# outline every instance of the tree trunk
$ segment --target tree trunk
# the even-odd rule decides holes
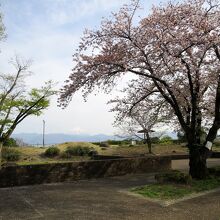
[[[208,175],[208,171],[206,161],[209,156],[210,156],[210,152],[209,149],[204,146],[198,145],[191,145],[190,148],[190,153],[189,164],[190,170],[189,172],[192,178],[197,179],[205,179]]]
[[[2,150],[3,144],[0,140],[0,170],[2,167]]]
[[[206,145],[201,144],[201,128],[202,116],[201,111],[198,107],[195,111],[194,117],[192,119],[193,123],[192,124],[192,128],[190,132],[191,133],[187,135],[188,137],[189,157],[189,168],[190,168],[189,172],[192,178],[197,179],[205,179],[208,175],[208,171],[206,161],[209,156],[209,154],[210,150],[208,149]]]
[[[146,139],[147,137],[146,141],[147,139],[148,150],[151,155],[152,153],[152,147],[151,140],[149,134],[150,133],[146,133]]]

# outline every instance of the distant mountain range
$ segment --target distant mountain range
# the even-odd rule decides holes
[[[73,134],[75,135],[68,134],[56,133],[52,133],[50,134],[45,134],[45,144],[48,145],[57,144],[67,142],[100,142],[108,140],[120,140],[120,138],[116,136],[112,135],[100,134],[95,135],[81,134]],[[12,137],[15,138],[21,139],[23,142],[32,145],[42,145],[42,138],[43,140],[42,134],[32,133],[16,133],[18,134],[13,134]],[[175,132],[168,132],[164,135],[167,135],[173,138],[174,139],[178,138],[177,137]]]
[[[80,134],[76,134],[74,135],[57,133],[54,133],[50,134],[45,134],[45,144],[48,145],[57,144],[67,142],[100,142],[108,140],[118,140],[121,139],[117,137],[117,136],[101,134],[94,135]],[[24,143],[35,145],[42,145],[43,139],[42,134],[32,133],[19,133],[17,134],[13,134],[12,137],[15,138],[22,139]]]

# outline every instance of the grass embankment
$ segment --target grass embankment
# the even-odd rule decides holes
[[[99,152],[103,155],[112,155],[131,156],[148,154],[148,150],[147,145],[138,145],[134,146],[128,145],[111,145],[107,148],[101,148]],[[152,146],[152,150],[153,154],[157,155],[176,154],[184,154],[189,152],[187,147],[183,144],[153,144]],[[213,151],[220,151],[220,146],[213,146]]]
[[[113,145],[108,148],[107,147],[104,151],[100,152],[105,155],[117,155],[130,156],[135,155],[148,154],[148,149],[146,145],[138,145],[134,146],[126,145]],[[170,145],[160,144],[155,144],[152,146],[152,150],[154,154],[159,155],[175,153],[187,153],[188,151],[189,150],[185,147],[180,145],[168,144]]]
[[[68,147],[70,146],[75,147],[81,146],[82,147],[88,147],[92,148],[97,151],[100,151],[100,147],[94,144],[87,142],[67,142],[60,144],[54,146],[58,147],[61,151],[63,151]]]
[[[71,146],[72,147],[79,147],[77,146],[93,148],[95,150],[99,150],[97,146],[93,144],[89,143],[79,142],[68,142],[70,143],[65,143],[57,145],[56,145],[60,150],[60,155],[52,158],[48,157],[47,158],[44,154],[47,148],[49,147],[11,147],[9,148],[18,151],[20,154],[19,160],[14,162],[19,165],[25,165],[38,164],[57,163],[67,162],[74,161],[81,161],[88,160],[91,158],[87,156],[77,156],[69,158],[65,158],[61,157],[61,153],[65,151],[67,147]],[[3,161],[3,163],[5,162],[7,161]]]
[[[54,145],[60,149],[60,156],[69,146],[74,147],[78,147],[78,146],[91,148],[98,152],[98,154],[103,155],[110,155],[131,156],[144,155],[148,154],[148,149],[146,145],[138,145],[134,146],[128,145],[108,145],[107,147],[103,147],[95,144],[84,142],[66,142],[66,143]],[[47,147],[17,147],[15,148],[10,148],[16,150],[20,152],[20,159],[16,163],[21,165],[32,164],[57,163],[61,162],[89,160],[91,158],[87,156],[78,156],[69,158],[65,158],[58,156],[53,158],[45,157],[44,153]],[[152,149],[153,153],[157,155],[172,154],[184,153],[188,153],[188,149],[182,145],[174,144],[153,144]],[[220,147],[215,147],[214,150],[219,150],[220,152]]]

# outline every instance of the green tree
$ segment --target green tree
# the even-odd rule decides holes
[[[43,110],[49,106],[49,98],[56,93],[52,88],[52,82],[50,81],[45,83],[45,85],[40,88],[32,88],[29,92],[25,87],[24,80],[29,74],[29,68],[30,62],[21,62],[21,60],[16,57],[15,61],[13,63],[17,71],[13,74],[0,74],[0,158],[1,160],[2,145],[8,140],[15,129],[23,120],[29,116],[33,115],[38,116],[42,114]]]
[[[16,141],[17,140],[13,138],[9,138],[6,140],[5,141],[3,144],[3,146],[8,147],[18,147],[18,145]]]

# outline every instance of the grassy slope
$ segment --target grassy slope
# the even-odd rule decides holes
[[[46,163],[61,162],[76,161],[86,160],[90,159],[87,157],[77,157],[69,159],[65,159],[57,157],[53,158],[44,157],[43,155],[47,147],[43,148],[35,147],[18,147],[14,148],[14,149],[18,150],[21,154],[20,160],[17,162],[15,163],[23,165],[28,164],[39,164]],[[66,143],[57,145],[57,146],[60,150],[62,152],[69,146],[79,146],[92,147],[95,149],[100,148],[90,143],[86,143],[74,142],[75,143],[69,142],[71,143]]]
[[[66,142],[61,144],[55,145],[62,151],[64,151],[68,146],[77,147],[77,146],[88,147],[94,148],[95,150],[99,152],[100,151],[100,147],[91,143],[87,142]]]
[[[108,155],[116,154],[119,155],[123,155],[127,156],[144,154],[148,153],[148,149],[146,145],[138,146],[111,146],[105,150],[101,151],[101,154]],[[177,153],[187,153],[187,148],[179,145],[153,145],[152,150],[154,154],[168,154],[173,152],[174,151]]]
[[[148,153],[148,150],[146,146],[122,146],[112,145],[107,148],[101,148],[97,145],[91,144],[93,143],[81,142],[67,142],[62,144],[56,145],[60,150],[62,152],[69,146],[80,146],[91,147],[96,150],[99,154],[104,155],[117,155],[128,156],[144,154]],[[29,147],[17,147],[15,149],[21,152],[21,159],[18,161],[20,164],[39,163],[55,162],[66,161],[84,160],[90,159],[87,157],[79,157],[68,159],[63,159],[58,157],[56,158],[50,158],[42,157],[42,155],[46,149],[47,148]],[[153,145],[153,153],[155,154],[159,154],[182,153],[187,153],[188,151],[186,147],[182,147],[181,145]],[[220,150],[220,147],[217,148],[213,150],[217,150],[216,149]]]

